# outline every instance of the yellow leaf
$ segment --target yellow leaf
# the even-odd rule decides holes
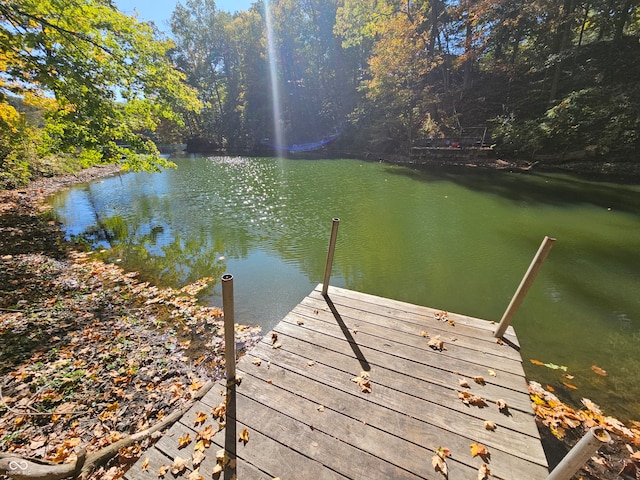
[[[488,372],[490,376],[495,377],[497,376],[496,372],[493,370],[489,369]]]
[[[262,360],[258,358],[254,358],[252,362],[254,365],[259,366],[261,365],[262,361]]]
[[[189,387],[192,391],[196,391],[200,389],[204,384],[200,382],[197,378],[194,378],[192,382]]]
[[[141,464],[141,468],[143,471],[147,471],[149,468],[149,459],[150,458],[146,457]]]
[[[489,454],[489,452],[487,448],[483,445],[475,443],[474,443],[470,445],[471,451],[471,453],[472,457],[481,456],[481,457],[490,455]]]
[[[201,439],[197,441],[194,447],[194,451],[199,452],[204,452],[205,448],[206,448],[205,441]],[[209,443],[210,445],[210,442],[206,442]]]
[[[160,477],[164,477],[169,470],[171,468],[167,465],[163,465],[158,469],[157,474],[157,476]]]
[[[246,446],[246,444],[249,440],[249,433],[247,429],[245,428],[243,428],[239,436],[239,441],[243,442]]]
[[[189,433],[188,432],[185,436],[181,437],[179,437],[178,448],[179,449],[185,448],[186,446],[190,444],[192,440]]]
[[[201,412],[197,411],[196,414],[194,422],[194,426],[197,426],[205,422],[207,418],[207,414],[205,412]]]
[[[467,379],[461,378],[459,380],[459,386],[463,387],[464,388],[470,388],[469,384]]]

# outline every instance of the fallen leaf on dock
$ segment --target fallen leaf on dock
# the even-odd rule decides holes
[[[300,326],[304,325],[304,321],[300,319],[298,319],[297,322],[298,325]]]
[[[163,465],[158,469],[157,474],[157,476],[160,477],[164,477],[169,470],[171,468],[167,465]]]
[[[370,377],[368,372],[361,372],[360,376],[352,378],[352,382],[354,382],[360,386],[362,392],[367,393],[371,393],[372,389],[371,390],[371,385],[369,377]]]
[[[272,348],[274,349],[278,349],[282,347],[282,344],[280,342],[276,342],[278,343],[273,344]]]
[[[204,480],[204,477],[199,473],[198,469],[196,469],[190,473],[187,478],[189,479],[187,480]]]
[[[194,467],[198,466],[203,462],[206,457],[204,453],[200,451],[195,451],[192,455],[192,462]]]
[[[217,407],[212,408],[211,412],[214,419],[223,419],[226,414],[226,401],[222,401]]]
[[[501,399],[496,400],[496,404],[498,408],[499,411],[503,412],[508,410],[508,406],[505,400]]]
[[[429,335],[427,331],[426,330],[422,330],[420,333],[421,336],[424,337],[428,337]]]
[[[484,420],[484,425],[485,429],[491,431],[495,431],[497,427],[496,426],[493,422],[486,420],[485,422]]]
[[[448,477],[448,468],[446,462],[446,458],[451,455],[449,448],[440,447],[436,450],[436,454],[432,458],[432,465],[436,471],[440,472],[446,477]]]
[[[470,445],[471,453],[472,457],[480,456],[481,457],[485,457],[490,455],[488,450],[484,445],[476,443],[474,443]]]
[[[435,350],[439,350],[440,351],[445,350],[444,343],[441,339],[439,335],[438,335],[434,337],[428,342],[428,346]]]
[[[190,444],[192,440],[189,433],[182,437],[179,437],[178,445],[178,449],[180,449],[184,448]]]
[[[239,441],[243,442],[243,444],[247,444],[249,440],[249,433],[247,429],[245,428],[243,428],[239,436]]]
[[[470,388],[470,386],[467,379],[461,378],[459,380],[459,386],[466,388]]]
[[[496,372],[493,370],[489,369],[488,372],[490,376],[495,377],[497,376]]]
[[[258,358],[254,358],[252,361],[253,364],[257,366],[260,366],[262,362],[262,360]]]
[[[171,467],[171,473],[175,475],[179,474],[186,469],[189,460],[178,456],[176,457],[175,457],[174,461]]]
[[[607,372],[603,369],[595,365],[594,365],[592,366],[591,367],[592,371],[597,374],[603,376],[607,376]]]
[[[221,449],[216,452],[216,457],[218,465],[220,465],[224,467],[229,460],[229,459],[226,453],[225,449]]]
[[[271,335],[271,343],[274,344],[277,342],[278,338],[278,334],[274,332]]]
[[[485,383],[485,379],[481,376],[476,376],[472,377],[475,383],[482,385],[486,384]]]
[[[198,426],[205,422],[207,418],[207,414],[205,412],[201,412],[197,411],[196,414],[194,422],[194,426]]]
[[[318,405],[320,406],[316,406],[318,407],[316,408],[318,412],[323,412],[325,411],[325,407],[321,405]]]
[[[149,469],[149,459],[150,458],[146,457],[141,464],[141,470],[146,471]]]
[[[480,407],[484,407],[488,405],[487,404],[484,398],[471,394],[465,391],[458,391],[458,396],[464,404],[468,405],[472,405]]]
[[[488,467],[484,462],[479,469],[478,474],[477,480],[488,480],[489,477],[491,473]]]

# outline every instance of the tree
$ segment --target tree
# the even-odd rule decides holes
[[[153,131],[162,119],[178,122],[182,121],[177,109],[193,110],[199,108],[194,92],[183,84],[184,76],[171,66],[166,53],[173,43],[158,38],[153,26],[121,13],[107,0],[11,0],[0,3],[0,62],[5,73],[0,79],[0,103],[7,119],[13,112],[6,106],[10,97],[25,98],[29,96],[55,102],[44,113],[44,129],[39,138],[39,155],[56,154],[75,154],[111,162],[124,161],[124,167],[136,169],[157,169],[168,164],[159,156],[155,146],[144,133]]]
[[[172,53],[174,63],[186,76],[187,83],[197,91],[204,108],[199,114],[189,116],[189,137],[211,147],[224,145],[223,127],[224,123],[223,115],[227,94],[227,84],[224,75],[224,29],[230,20],[228,15],[218,10],[213,0],[187,0],[185,5],[178,4],[171,17],[171,28],[175,41],[175,49]]]

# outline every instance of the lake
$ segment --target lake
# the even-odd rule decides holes
[[[381,163],[352,160],[306,160],[230,157],[191,157],[173,159],[180,168],[159,173],[128,173],[72,188],[51,198],[54,210],[69,237],[83,237],[107,258],[157,284],[179,287],[203,277],[218,277],[227,272],[234,275],[236,322],[260,325],[266,332],[323,279],[332,217],[341,218],[331,281],[333,285],[498,322],[545,235],[558,239],[513,322],[521,343],[525,370],[529,378],[554,387],[556,393],[577,403],[586,396],[620,419],[640,418],[640,384],[636,380],[640,365],[640,186],[582,179],[567,175],[462,169],[413,169]],[[221,288],[219,282],[203,294],[202,302],[221,306]],[[594,365],[606,370],[607,376],[598,375],[591,369]],[[531,358],[547,365],[530,363]]]

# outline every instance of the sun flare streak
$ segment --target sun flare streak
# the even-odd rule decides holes
[[[276,50],[273,32],[269,0],[264,0],[268,55],[269,63],[269,72],[271,87],[272,102],[275,142],[276,150],[280,151],[280,148],[285,145],[282,125],[281,108],[281,100],[278,81],[277,70]]]

